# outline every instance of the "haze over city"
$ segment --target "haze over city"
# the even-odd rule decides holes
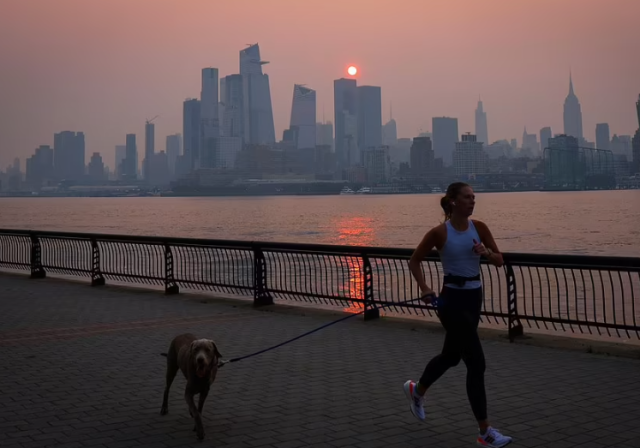
[[[383,122],[388,120],[391,103],[399,137],[414,137],[430,130],[433,116],[458,117],[460,133],[474,130],[474,111],[480,96],[487,114],[490,140],[521,138],[525,125],[531,133],[549,125],[556,133],[563,129],[563,103],[568,91],[570,70],[582,110],[585,139],[595,141],[595,123],[608,122],[612,134],[633,134],[637,127],[635,104],[640,87],[640,60],[636,56],[640,33],[636,23],[640,10],[637,0],[619,0],[455,1],[304,1],[273,0],[268,2],[237,0],[233,2],[125,0],[102,1],[66,0],[33,3],[19,0],[4,0],[0,23],[0,108],[0,168],[9,165],[15,157],[28,158],[39,145],[53,145],[53,134],[66,129],[85,133],[87,161],[92,152],[100,152],[109,167],[113,162],[115,144],[124,144],[125,133],[137,133],[142,146],[145,119],[155,117],[156,146],[161,146],[165,135],[182,132],[182,104],[186,97],[199,97],[202,67],[217,67],[221,77],[238,72],[238,51],[258,41],[270,80],[276,139],[289,127],[292,85],[302,83],[317,91],[317,119],[333,120],[333,80],[344,77],[350,63],[359,67],[358,84],[381,86]]]
[[[0,429],[0,440],[13,446],[189,446],[316,447],[431,446],[500,448],[537,445],[638,447],[640,417],[640,56],[640,0],[0,0]]]

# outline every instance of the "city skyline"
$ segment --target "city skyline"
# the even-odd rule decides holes
[[[268,103],[252,105],[252,101],[230,95],[235,82],[244,92],[252,89],[250,76],[235,74],[220,78],[217,68],[202,68],[202,89],[199,100],[187,98],[183,105],[183,131],[186,136],[193,134],[196,139],[192,144],[199,148],[196,152],[185,151],[185,158],[179,158],[182,134],[178,133],[166,136],[166,151],[155,151],[155,127],[153,123],[157,116],[145,122],[145,147],[142,160],[139,152],[133,164],[120,155],[125,147],[118,144],[115,148],[115,163],[112,168],[103,163],[101,152],[95,152],[84,171],[93,171],[92,179],[100,178],[94,174],[101,165],[122,180],[139,178],[156,185],[184,176],[191,170],[199,168],[233,169],[236,164],[236,157],[242,148],[242,136],[233,137],[234,125],[223,129],[223,115],[230,110],[232,122],[239,118],[242,124],[247,115],[236,116],[235,109],[250,110],[250,116],[263,113],[270,121],[272,114],[267,80],[266,91],[257,98],[267,98]],[[381,88],[376,86],[358,86],[356,79],[334,79],[334,92],[336,104],[344,103],[335,110],[335,118],[338,123],[344,114],[351,115],[349,129],[345,129],[345,145],[353,146],[347,161],[339,162],[338,168],[362,164],[365,150],[391,145],[384,151],[397,151],[402,149],[384,139],[397,140],[396,123],[390,106],[390,120],[382,125],[382,111]],[[289,140],[297,149],[312,148],[326,137],[316,138],[316,134],[321,127],[333,127],[331,122],[317,122],[316,91],[297,83],[294,87],[290,126],[283,134],[282,144]],[[547,142],[554,135],[582,135],[582,117],[579,99],[575,94],[570,73],[569,80],[569,92],[564,103],[564,131],[552,133],[550,126],[539,129],[540,143],[535,133],[528,134],[526,125],[518,152],[525,157],[539,157]],[[460,134],[457,117],[432,117],[432,132],[419,134],[435,137],[435,152],[450,168],[459,141],[468,141],[469,131]],[[631,135],[616,135],[609,141],[609,123],[598,123],[596,127],[596,142],[589,141],[583,137],[578,137],[581,146],[608,150],[610,144],[616,147],[616,138],[628,139],[628,148],[617,147],[614,152],[632,157],[631,166],[637,163],[636,150],[631,151]],[[487,135],[487,115],[479,98],[475,114],[475,127],[474,140],[482,147]],[[55,170],[59,177],[62,159],[74,164],[85,159],[84,134],[79,132],[83,136],[82,153],[77,156],[63,156],[56,148],[65,149],[57,141],[58,134],[54,134],[54,159],[60,157]],[[268,62],[260,61],[258,43],[240,51],[240,68],[248,62],[259,66]],[[27,166],[36,159],[41,168],[31,173],[46,172],[47,156],[38,155],[47,145],[41,145],[32,156],[25,159]],[[504,151],[504,138],[483,146],[494,155]],[[78,180],[84,175],[81,169],[76,169],[69,179]],[[199,115],[193,115],[187,108],[192,102]],[[513,139],[508,151],[511,155],[516,148]],[[640,121],[640,100],[636,105],[638,117]],[[249,74],[263,75],[260,68]],[[273,144],[267,143],[246,141],[245,144]],[[483,161],[473,167],[485,167]],[[251,133],[243,135],[246,140],[251,138]],[[75,133],[62,130],[61,135]],[[606,127],[606,134],[603,138],[602,127]],[[9,167],[15,167],[17,158]],[[250,59],[245,55],[251,50]],[[135,168],[141,162],[140,171]],[[129,167],[124,170],[120,163]],[[136,135],[127,134],[127,139]]]
[[[201,151],[209,152],[213,151],[213,147],[208,149],[204,141],[199,141],[201,137],[207,139],[212,138],[219,139],[222,145],[233,153],[239,150],[228,147],[228,137],[238,133],[234,128],[235,122],[245,122],[245,128],[250,128],[256,106],[254,106],[251,98],[242,98],[244,92],[250,92],[256,88],[252,85],[251,76],[257,75],[261,77],[258,89],[262,88],[265,91],[259,91],[259,98],[266,98],[267,102],[258,106],[256,112],[266,119],[266,138],[253,144],[272,144],[280,140],[276,138],[271,142],[273,118],[268,76],[262,72],[262,65],[270,63],[260,59],[259,43],[249,45],[240,52],[240,70],[245,72],[244,76],[239,74],[233,74],[221,77],[217,68],[208,67],[202,69],[200,100],[190,98],[186,98],[182,105],[186,108],[189,103],[196,102],[195,106],[201,113],[192,119],[186,109],[183,110],[183,119],[182,130],[185,135],[189,135],[186,123],[187,118],[196,120],[192,124],[202,129],[196,131],[198,141],[194,142],[198,147],[196,160],[191,160],[189,156],[189,164],[192,169],[199,167],[233,166],[232,158],[228,159],[229,155],[222,156],[224,160],[210,161],[203,165],[200,159],[203,155]],[[338,96],[342,95],[340,85],[349,85],[354,89],[355,113],[352,125],[356,127],[353,138],[356,153],[354,158],[359,159],[359,154],[365,147],[374,147],[385,144],[384,128],[391,125],[397,138],[396,122],[393,116],[391,107],[388,121],[384,122],[382,118],[382,103],[381,88],[376,86],[357,86],[357,75],[334,80],[334,104],[339,103]],[[528,134],[526,128],[519,146],[522,150],[523,155],[536,156],[544,147],[543,142],[553,135],[579,135],[579,139],[584,145],[598,147],[597,141],[601,127],[606,125],[608,131],[609,123],[596,123],[594,142],[584,137],[582,112],[579,99],[575,93],[571,73],[569,73],[569,92],[564,101],[563,110],[563,118],[564,130],[557,133],[551,133],[551,128],[546,126],[540,130],[540,140],[538,144],[536,133]],[[374,89],[378,91],[377,98],[367,106],[367,114],[376,113],[380,121],[380,138],[376,137],[374,142],[362,143],[364,122],[360,116],[359,110],[364,109],[361,103],[364,90]],[[475,117],[474,135],[480,138],[477,142],[482,142],[486,146],[507,140],[503,137],[493,140],[486,138],[486,143],[482,141],[482,136],[488,134],[487,112],[483,109],[483,101],[479,99],[474,113]],[[317,116],[316,91],[302,85],[294,84],[294,100],[291,107],[291,116],[290,127],[284,130],[284,135],[300,125],[294,125],[296,113],[296,97],[302,90],[313,93],[314,118],[313,135],[316,136],[316,126],[321,126],[326,123],[333,127],[331,120],[318,121]],[[145,123],[145,150],[142,160],[139,153],[137,162],[141,164],[142,171],[138,173],[142,178],[147,179],[146,171],[151,162],[147,162],[147,154],[158,154],[154,149],[155,125],[148,120]],[[438,120],[453,120],[455,124],[456,138],[453,137],[453,127],[449,133],[450,146],[465,136],[458,128],[458,117],[442,117],[432,117],[432,130],[427,134],[432,134]],[[237,105],[233,93],[233,87],[235,81],[239,81],[238,87],[241,91],[239,99],[243,104]],[[445,151],[444,157],[446,163],[450,165],[453,147]],[[245,144],[250,144],[252,139],[251,132],[237,134],[245,138]],[[212,105],[200,107],[204,97],[211,97]],[[117,162],[112,168],[105,162],[104,166],[116,173],[119,169]],[[165,138],[176,137],[180,138],[183,136],[179,133],[169,134]],[[118,149],[121,145],[115,145],[115,160],[118,160]],[[172,172],[175,168],[175,160],[169,167]],[[301,130],[296,130],[296,140],[298,140]],[[312,112],[307,104],[307,115]],[[335,120],[340,121],[339,115],[334,115]],[[518,142],[516,138],[511,140],[511,144]],[[225,124],[222,120],[220,113],[225,117]],[[620,137],[632,137],[621,133]],[[92,154],[102,156],[99,151]],[[240,116],[235,111],[239,108]],[[371,123],[375,124],[379,120],[375,120]],[[157,114],[151,121],[158,118]],[[471,135],[468,130],[463,132]],[[211,132],[207,128],[214,128]],[[60,131],[64,133],[74,131]],[[127,138],[131,135],[137,134],[127,134]],[[403,138],[416,138],[408,136]],[[351,161],[357,163],[358,159]],[[424,135],[423,131],[418,135]],[[309,140],[309,134],[305,140]],[[528,138],[534,139],[528,142]],[[239,144],[242,142],[231,142]],[[189,151],[184,152],[189,155]],[[232,97],[227,96],[231,93]]]
[[[0,33],[5,41],[24,41],[22,50],[32,56],[27,61],[18,53],[0,49],[6,83],[0,87],[4,105],[0,136],[0,166],[6,166],[16,157],[27,158],[41,145],[53,145],[52,134],[67,130],[85,133],[87,156],[99,151],[109,166],[114,158],[115,145],[123,143],[124,134],[134,133],[143,138],[145,118],[157,115],[155,134],[158,140],[182,130],[182,103],[186,97],[197,97],[200,89],[200,69],[215,66],[222,77],[238,72],[238,52],[249,42],[260,42],[264,58],[272,62],[264,70],[269,75],[276,138],[289,126],[291,87],[302,83],[317,91],[317,115],[333,109],[333,80],[345,76],[348,64],[359,66],[358,84],[382,86],[382,105],[393,102],[399,137],[413,137],[429,129],[432,116],[458,117],[460,134],[474,130],[474,111],[479,94],[483,98],[491,140],[519,138],[524,125],[532,130],[550,126],[556,134],[563,129],[563,107],[569,71],[582,107],[584,136],[594,142],[596,123],[609,123],[611,135],[632,135],[637,127],[632,98],[640,88],[640,62],[632,59],[632,39],[640,34],[634,27],[625,25],[640,7],[635,1],[620,1],[619,8],[608,8],[596,1],[578,9],[574,0],[554,5],[554,14],[544,19],[559,24],[572,11],[583,27],[593,25],[593,32],[574,36],[567,26],[528,38],[515,34],[505,39],[487,29],[472,40],[456,39],[433,49],[428,36],[443,32],[451,18],[435,23],[438,17],[445,18],[451,7],[430,5],[429,13],[435,25],[418,37],[405,29],[394,38],[354,32],[347,45],[338,39],[329,43],[303,32],[292,44],[285,44],[274,32],[259,25],[261,15],[268,14],[279,24],[277,13],[285,3],[276,1],[256,8],[254,16],[232,28],[223,22],[220,29],[204,40],[196,25],[189,37],[161,36],[171,14],[197,22],[210,8],[204,3],[197,5],[202,11],[152,3],[158,17],[145,38],[135,38],[128,32],[114,38],[111,34],[121,20],[122,2],[101,3],[100,10],[112,23],[109,30],[99,27],[77,40],[81,28],[62,14],[67,7],[87,12],[87,24],[101,16],[78,1],[62,0],[55,5],[43,5],[40,21],[28,38],[16,24],[24,23],[28,9],[18,1],[8,1],[7,13],[0,20]],[[481,7],[468,1],[468,15],[455,15],[462,25],[476,19],[488,24],[522,22],[525,28],[539,25],[534,21],[549,2],[520,2],[527,6],[499,6],[497,1],[487,1]],[[408,1],[395,7],[381,6],[389,17],[403,17],[406,22],[414,19],[405,13],[415,7],[426,12],[427,7]],[[111,49],[125,38],[127,43],[121,63],[135,64],[136,70],[119,70]],[[497,59],[497,52],[514,51],[515,45],[534,45],[524,58]],[[143,1],[128,7],[127,21],[142,17],[150,4]],[[330,5],[318,5],[316,21],[340,22],[331,13]],[[412,52],[431,47],[430,57],[412,62],[412,70],[395,69],[409,64]],[[459,60],[462,53],[469,59],[469,49],[479,52],[477,70],[468,70],[468,60]],[[51,24],[43,19],[56,18],[69,32],[51,35]],[[360,12],[368,21],[382,20],[380,14],[368,9]],[[622,33],[613,38],[600,23],[613,24]],[[47,63],[47,82],[41,80],[37,66]],[[88,52],[88,58],[69,58],[74,51]],[[142,64],[136,59],[144,45],[146,54]],[[545,64],[531,66],[531,59],[540,61],[544,54]],[[383,106],[383,124],[390,118]],[[229,15],[244,2],[230,6]],[[305,30],[301,25],[293,24],[294,30]],[[353,23],[353,31],[359,31],[361,26]],[[291,13],[305,8],[293,6]],[[357,10],[355,3],[344,8]],[[544,46],[554,40],[553,49]],[[514,27],[506,26],[505,34]]]

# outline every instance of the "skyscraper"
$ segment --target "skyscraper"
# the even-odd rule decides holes
[[[636,174],[640,173],[640,94],[636,103],[638,123],[638,128],[635,133],[632,139],[632,173]]]
[[[155,152],[155,126],[152,122],[148,121],[145,124],[145,153],[143,169],[144,173],[143,174],[144,179],[148,182],[152,176],[151,172],[153,168],[153,160]]]
[[[259,43],[249,45],[244,49],[239,52],[239,67],[241,75],[256,74],[263,74],[262,65],[267,64],[267,61],[261,61]]]
[[[486,113],[483,109],[483,104],[481,100],[479,100],[475,114],[475,130],[478,143],[479,141],[487,145],[490,143],[488,137],[488,130],[487,117]]]
[[[126,145],[115,145],[115,150],[114,171],[117,178],[122,176],[123,165],[122,164],[126,157]]]
[[[367,183],[374,185],[380,183],[389,182],[391,175],[391,164],[388,146],[381,146],[377,147],[367,147],[362,149],[360,157],[361,157],[361,164],[364,169]]]
[[[221,80],[221,86],[225,86],[221,90],[221,102],[223,106],[224,112],[223,116],[222,133],[225,137],[244,137],[244,131],[243,120],[244,116],[243,109],[244,102],[243,97],[243,85],[242,76],[237,74],[227,76]]]
[[[382,143],[387,146],[394,147],[397,143],[398,138],[397,135],[397,125],[395,120],[392,118],[382,127]]]
[[[538,142],[536,134],[528,134],[525,126],[523,133],[521,153],[522,156],[537,157],[540,148]]]
[[[316,91],[301,85],[294,84],[290,124],[290,129],[297,129],[296,147],[299,149],[308,148],[315,148],[316,144]]]
[[[596,148],[599,149],[608,150],[610,146],[610,131],[608,123],[598,123],[596,126]]]
[[[35,154],[26,160],[26,181],[30,187],[39,190],[48,181],[52,180],[54,176],[54,150],[48,145],[42,145],[35,150]]]
[[[126,134],[126,155],[123,164],[122,177],[129,181],[134,181],[137,179],[138,165],[138,159],[136,139],[136,134]]]
[[[635,133],[633,137],[631,142],[632,152],[632,161],[631,166],[632,170],[632,174],[640,174],[640,127]]]
[[[154,186],[165,185],[169,183],[170,179],[170,174],[167,155],[165,151],[161,151],[154,154],[153,157],[151,167],[151,176],[147,183]]]
[[[629,159],[632,157],[632,136],[628,135],[620,135],[614,134],[611,140],[609,149],[615,154],[619,155],[623,155]]]
[[[224,125],[225,105],[224,101],[226,96],[226,77],[222,77],[224,78],[220,78],[219,85],[219,90],[218,113],[219,135],[224,137]]]
[[[444,166],[451,166],[453,162],[453,152],[458,141],[458,122],[457,118],[443,117],[432,117],[433,147],[435,158],[441,158]]]
[[[56,174],[59,180],[81,180],[85,173],[85,138],[82,132],[63,131],[54,135],[54,166]]]
[[[181,136],[178,132],[178,134],[168,135],[166,138],[166,145],[165,149],[167,158],[167,163],[169,171],[170,177],[175,175],[176,162],[181,153]]]
[[[428,175],[433,173],[434,163],[434,153],[432,147],[432,142],[430,137],[415,137],[410,148],[410,166],[412,175],[419,177],[425,177]]]
[[[334,136],[333,123],[330,121],[323,123],[318,122],[316,125],[316,145],[321,146],[329,146],[333,151],[334,145]]]
[[[184,155],[186,159],[186,163],[190,170],[198,168],[200,164],[201,120],[201,108],[199,99],[186,99],[183,104],[183,135]]]
[[[396,146],[398,141],[397,130],[397,124],[393,116],[392,106],[390,104],[390,118],[388,122],[382,126],[382,144],[388,146],[392,148]]]
[[[550,140],[553,136],[551,127],[545,127],[540,130],[540,143],[541,149],[543,152],[545,148],[548,147],[549,143],[549,138]]]
[[[103,161],[101,156],[99,152],[94,152],[87,167],[88,175],[91,181],[96,182],[101,182],[105,180],[105,169]]]
[[[335,133],[335,145],[336,163],[339,169],[343,169],[358,161],[354,150],[358,147],[357,142],[358,133],[357,124],[357,81],[354,79],[348,79],[342,78],[334,81],[334,111]]]
[[[200,166],[206,168],[213,168],[215,164],[216,150],[217,140],[220,135],[219,113],[219,96],[218,92],[219,86],[219,74],[217,68],[204,68],[202,71],[201,95],[200,102],[201,112],[200,116],[201,120],[201,139]]]
[[[219,136],[219,127],[218,104],[219,99],[218,90],[218,68],[202,68],[200,105],[201,109],[202,134],[205,139],[210,138],[214,138]]]
[[[566,135],[576,137],[579,141],[583,139],[582,115],[580,102],[574,92],[574,89],[572,81],[572,77],[570,74],[570,80],[569,93],[566,98],[564,104],[564,112],[563,116],[564,120],[564,132]]]
[[[483,143],[477,141],[477,137],[472,134],[466,134],[462,136],[462,141],[455,143],[455,149],[453,153],[453,167],[457,176],[465,176],[473,174],[482,174],[487,172],[488,157],[483,148]]]
[[[376,86],[357,86],[357,100],[358,146],[361,151],[367,148],[376,148],[382,145],[382,115],[381,88]]]
[[[262,72],[262,66],[269,62],[261,60],[259,45],[256,43],[240,51],[240,72],[243,84],[243,111],[244,143],[253,144],[275,144],[275,131],[270,91],[269,76]]]

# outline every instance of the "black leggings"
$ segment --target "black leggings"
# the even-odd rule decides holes
[[[442,302],[438,311],[439,318],[446,331],[445,339],[442,352],[431,360],[426,367],[420,379],[420,384],[428,388],[450,368],[458,365],[461,359],[466,363],[467,371],[466,388],[471,407],[477,421],[487,420],[487,408],[485,386],[484,382],[485,360],[483,351],[477,331],[483,297],[482,288],[464,290],[449,288],[445,286],[440,297]]]

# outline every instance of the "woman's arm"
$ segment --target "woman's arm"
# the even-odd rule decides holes
[[[498,267],[502,267],[504,263],[503,257],[487,225],[483,222],[474,220],[474,224],[482,241],[481,247],[484,244],[484,250],[481,249],[479,253],[484,256],[491,264]]]
[[[435,293],[426,282],[422,268],[422,262],[426,256],[434,247],[438,246],[441,239],[441,225],[432,229],[425,235],[420,243],[414,251],[409,262],[410,271],[418,283],[421,292],[423,296]]]

